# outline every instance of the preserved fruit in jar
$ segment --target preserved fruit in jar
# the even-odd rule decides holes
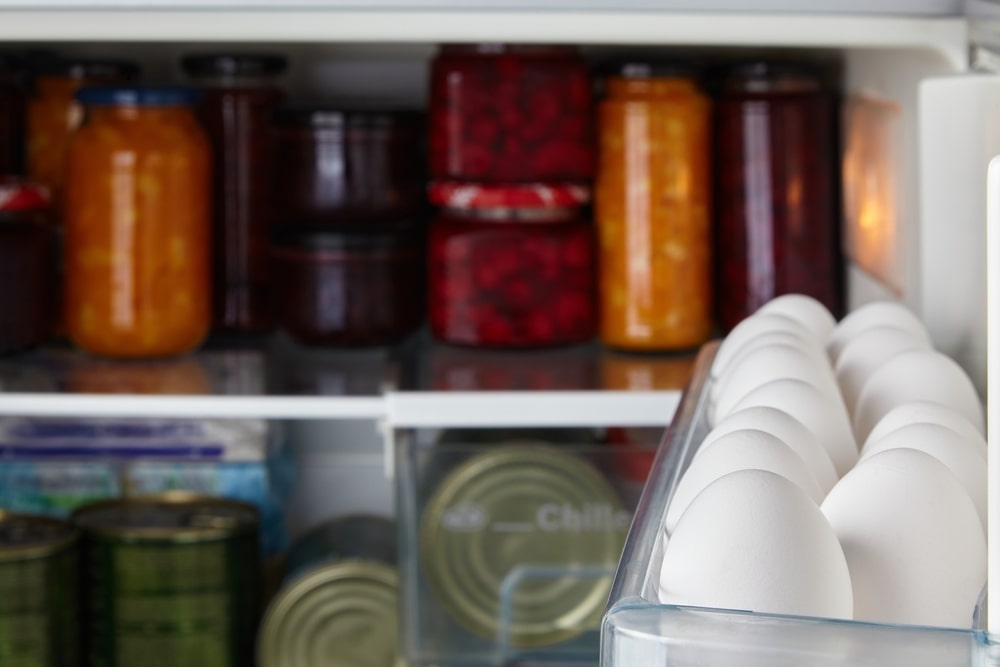
[[[432,64],[430,108],[430,167],[433,178],[486,182],[589,181],[593,174],[593,148],[590,79],[586,64],[571,46],[479,44],[481,45],[444,45]]]
[[[213,323],[217,330],[250,332],[268,330],[272,326],[268,289],[268,246],[272,214],[272,178],[274,163],[272,124],[274,113],[285,96],[276,79],[288,67],[285,58],[275,54],[219,54],[191,54],[181,59],[184,70],[202,89],[200,117],[213,149],[213,223],[212,227],[213,269]]]
[[[590,196],[586,188],[545,186],[493,187],[436,183],[431,188],[431,201],[444,207],[432,225],[429,240],[429,304],[431,332],[443,342],[486,347],[530,347],[572,344],[592,339],[595,327],[593,227],[582,217],[579,208]]]
[[[711,117],[709,101],[685,71],[674,66],[631,63],[606,81],[606,96],[599,106],[599,166],[595,189],[595,220],[599,235],[601,338],[608,346],[636,350],[657,350],[693,348],[708,340],[713,328],[710,196]]]
[[[138,66],[130,62],[114,60],[57,60],[43,66],[34,83],[34,94],[27,105],[27,171],[31,179],[49,189],[57,222],[62,222],[62,195],[64,184],[66,154],[70,138],[83,120],[83,109],[74,97],[79,88],[90,85],[122,83],[135,77],[139,71]]]
[[[66,191],[66,234],[65,325],[71,342],[94,354],[118,357],[148,357],[178,355],[199,346],[210,326],[210,213],[211,161],[209,145],[190,107],[197,97],[192,89],[172,87],[81,88],[77,96],[86,109],[86,121],[73,138],[69,149]]]
[[[726,332],[772,298],[787,293],[801,293],[818,299],[838,318],[842,311],[842,267],[836,186],[837,125],[834,99],[816,70],[804,64],[761,62],[737,66],[724,78],[716,109],[717,221],[717,295],[720,323]]]

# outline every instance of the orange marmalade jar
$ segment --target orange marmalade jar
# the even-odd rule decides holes
[[[599,263],[600,333],[605,345],[626,350],[670,350],[696,347],[708,339],[712,331],[712,292],[710,187],[711,115],[709,98],[699,90],[694,79],[670,66],[630,63],[606,81],[606,94],[599,107],[599,152],[595,199],[595,214],[600,246]]]
[[[210,327],[210,255],[211,161],[209,144],[190,106],[198,100],[193,89],[174,87],[81,88],[76,97],[86,109],[86,120],[71,142],[67,156],[65,314],[67,334],[72,342],[88,352],[113,357],[156,357],[182,354],[200,345]]]

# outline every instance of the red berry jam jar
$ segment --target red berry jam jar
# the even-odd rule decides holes
[[[40,188],[16,179],[0,180],[0,353],[7,353],[32,347],[44,342],[53,333],[56,316],[56,250],[54,228],[47,216],[48,198]]]
[[[271,188],[274,157],[271,127],[274,113],[284,97],[277,80],[287,67],[285,57],[275,54],[190,54],[182,59],[182,67],[189,77],[203,89],[199,111],[200,118],[211,142],[213,154],[213,328],[224,331],[264,331],[271,327],[267,288],[268,278],[268,246],[272,212]]]
[[[422,233],[416,225],[389,222],[378,226],[362,223],[335,228],[312,224],[289,224],[276,226],[271,249],[272,263],[272,300],[277,324],[300,342],[309,345],[344,347],[380,346],[398,342],[420,327],[424,318],[424,249]]]
[[[826,89],[820,70],[801,64],[762,62],[736,66],[723,77],[716,108],[717,222],[717,299],[721,325],[727,331],[775,296],[792,292],[803,293],[818,299],[838,317],[842,308],[842,270],[836,182],[838,136],[834,95]]]
[[[276,115],[276,169],[274,176],[276,203],[282,220],[311,221],[333,224],[398,220],[422,215],[426,203],[425,152],[425,119],[422,113],[410,110],[366,109],[326,105],[283,108]]]
[[[591,103],[591,86],[587,65],[573,47],[559,46],[482,44],[480,45],[444,45],[432,63],[430,106],[430,170],[434,178],[483,182],[587,182],[593,177],[594,161]]]
[[[591,340],[596,327],[593,226],[582,216],[580,207],[590,196],[585,188],[570,186],[482,186],[437,182],[430,187],[431,202],[443,207],[431,228],[429,240],[429,305],[431,332],[440,341],[464,345],[501,348],[550,346],[576,343]]]

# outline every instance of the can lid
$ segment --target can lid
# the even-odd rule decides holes
[[[425,576],[441,605],[465,628],[479,636],[494,639],[503,631],[511,645],[522,647],[542,646],[567,640],[599,624],[631,518],[613,488],[594,466],[573,454],[546,445],[525,443],[494,448],[464,461],[444,478],[425,507],[419,527],[419,552]]]
[[[395,667],[398,663],[397,637],[398,617],[397,607],[398,579],[394,569],[384,564],[357,560],[347,560],[320,566],[292,580],[278,595],[265,612],[257,642],[257,656],[259,667],[312,667],[318,664],[349,664],[361,667]]]
[[[284,126],[295,126],[331,130],[369,130],[420,129],[424,119],[424,113],[415,109],[390,103],[366,103],[360,100],[349,102],[337,102],[291,105],[279,108],[275,113],[275,123]]]
[[[140,67],[136,62],[118,59],[75,59],[55,58],[41,61],[35,70],[41,75],[61,75],[79,79],[132,79],[139,75]]]
[[[49,203],[49,196],[47,190],[38,184],[14,177],[0,178],[0,213],[12,213],[37,210],[47,207]]]
[[[433,181],[429,187],[429,196],[431,203],[440,206],[469,209],[499,208],[503,209],[562,208],[576,207],[586,204],[590,199],[590,190],[585,186],[573,183],[498,184],[498,185],[452,181]]]
[[[236,53],[220,52],[218,53],[199,53],[186,55],[181,60],[181,67],[187,74],[197,76],[275,76],[284,73],[289,65],[286,56],[274,53]]]
[[[185,106],[194,104],[200,99],[200,93],[196,88],[181,86],[131,85],[127,86],[86,86],[77,91],[75,97],[81,104],[96,106]]]
[[[33,558],[46,557],[72,544],[78,537],[78,530],[70,524],[54,518],[10,513],[0,510],[0,562]]]
[[[172,491],[163,494],[101,501],[80,507],[71,516],[73,522],[84,530],[124,540],[204,541],[228,537],[242,532],[257,531],[258,511],[252,504],[180,491]]]
[[[366,251],[408,249],[419,250],[421,241],[421,232],[417,224],[411,221],[382,222],[377,224],[355,223],[341,223],[335,224],[311,222],[299,223],[285,221],[274,227],[272,233],[272,242],[275,248],[294,248],[310,250],[334,252],[343,251]]]

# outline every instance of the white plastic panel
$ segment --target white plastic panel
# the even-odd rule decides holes
[[[987,318],[986,232],[987,168],[991,159],[1000,152],[1000,77],[976,73],[927,79],[920,88],[919,181],[918,195],[921,209],[921,304],[920,311],[937,348],[956,359],[968,372],[982,393],[986,386]]]

